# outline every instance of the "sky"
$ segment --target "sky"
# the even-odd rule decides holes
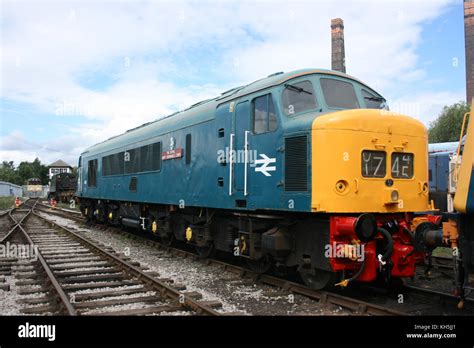
[[[61,159],[75,166],[79,155],[87,147],[129,129],[185,108],[201,100],[217,96],[227,89],[254,81],[275,72],[312,68],[330,69],[331,62],[330,19],[339,17],[344,20],[347,73],[367,83],[386,98],[391,109],[417,118],[427,125],[438,116],[443,106],[465,100],[465,76],[463,2],[458,0],[269,1],[138,1],[122,0],[44,1],[0,0],[0,161],[32,161],[37,157],[45,164]]]

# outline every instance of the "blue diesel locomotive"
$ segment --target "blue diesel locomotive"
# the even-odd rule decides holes
[[[451,156],[455,153],[446,151],[447,152],[437,152],[429,154],[429,170],[430,200],[434,201],[434,206],[441,211],[444,212],[448,211],[448,203],[450,167]]]
[[[77,194],[83,214],[95,222],[135,227],[156,234],[164,244],[183,242],[194,245],[200,255],[207,256],[216,249],[246,259],[253,270],[264,272],[272,265],[283,268],[296,268],[306,283],[316,289],[338,283],[345,286],[353,280],[371,281],[381,274],[386,278],[412,276],[416,267],[411,234],[417,226],[430,218],[411,214],[428,210],[427,131],[421,123],[409,117],[388,112],[383,97],[364,83],[346,74],[325,70],[302,70],[289,73],[278,73],[250,84],[229,90],[218,97],[198,103],[185,110],[138,127],[89,148],[82,153],[79,160]]]
[[[457,153],[459,142],[448,142],[446,143],[437,143],[429,144],[429,183],[430,193],[429,198],[434,204],[435,208],[440,210],[442,212],[451,212],[454,210],[453,201],[454,195],[456,191],[456,186],[457,180],[454,174],[455,163],[458,161],[457,157]],[[465,136],[461,143],[460,155],[462,156],[465,140]]]

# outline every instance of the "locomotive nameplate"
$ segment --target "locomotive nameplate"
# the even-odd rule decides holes
[[[167,160],[171,159],[180,158],[183,156],[183,149],[181,148],[177,148],[179,149],[167,150],[169,151],[162,152],[162,160]]]

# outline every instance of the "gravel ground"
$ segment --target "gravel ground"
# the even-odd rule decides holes
[[[0,315],[19,315],[23,314],[19,311],[24,307],[16,301],[24,297],[18,294],[15,290],[15,286],[14,284],[15,280],[13,276],[5,276],[5,283],[9,284],[11,289],[10,291],[6,291],[0,290]]]
[[[230,312],[243,315],[347,315],[351,313],[338,306],[319,304],[305,297],[298,295],[291,296],[287,291],[261,284],[256,284],[250,279],[241,278],[232,272],[224,271],[217,265],[204,265],[200,262],[171,255],[143,243],[139,240],[131,239],[117,233],[82,226],[72,220],[44,213],[40,213],[59,224],[72,229],[84,236],[113,248],[116,252],[123,253],[150,270],[159,273],[161,278],[172,278],[175,283],[187,285],[186,291],[196,291],[202,294],[204,300],[219,300],[223,305],[221,312]]]

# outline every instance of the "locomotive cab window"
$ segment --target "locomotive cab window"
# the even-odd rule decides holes
[[[364,150],[362,153],[362,176],[365,177],[382,178],[386,176],[386,153],[383,151],[376,151]]]
[[[259,134],[269,132],[276,130],[278,126],[277,116],[276,115],[272,97],[270,93],[256,98],[253,101],[253,134]]]
[[[391,164],[391,173],[393,178],[408,179],[412,178],[414,174],[414,155],[410,153],[392,153]]]
[[[359,102],[358,102],[354,87],[351,83],[339,80],[327,78],[321,78],[320,80],[321,86],[327,106],[330,108],[334,108],[349,109],[359,108]]]
[[[285,84],[285,88],[282,94],[282,100],[284,111],[286,115],[291,115],[310,110],[318,108],[318,106],[313,86],[310,81],[302,81],[295,83],[291,84],[289,83]]]
[[[92,160],[88,161],[88,186],[91,187],[96,187],[97,185],[97,163],[98,163],[97,159]]]

